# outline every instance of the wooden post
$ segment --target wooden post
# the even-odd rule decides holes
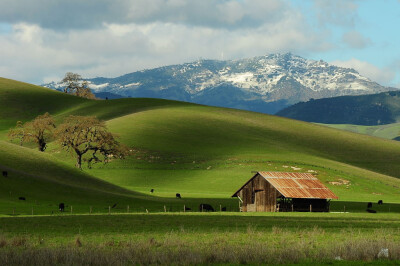
[[[344,214],[346,212],[346,208],[344,204]]]
[[[129,205],[127,205],[127,213],[129,213]]]
[[[312,205],[310,203],[310,212],[312,212]]]
[[[164,204],[164,212],[167,212],[166,206]]]
[[[201,204],[201,212],[203,212],[203,204]]]
[[[92,211],[92,206],[90,206],[90,212],[89,212],[91,215]]]
[[[294,212],[294,207],[292,203],[291,208],[292,212]]]
[[[109,214],[111,214],[111,206],[109,206]]]
[[[184,212],[186,212],[186,208],[184,204],[183,210],[184,208]]]
[[[71,208],[70,212],[72,215],[73,211],[73,208],[71,204]]]
[[[220,203],[219,207],[220,205],[220,212],[222,212],[222,207]]]

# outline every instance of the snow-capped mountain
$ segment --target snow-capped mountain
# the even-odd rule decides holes
[[[179,100],[203,104],[242,109],[268,113],[274,113],[288,106],[301,101],[307,101],[312,98],[316,99],[337,96],[371,94],[395,89],[382,86],[362,76],[353,69],[337,67],[322,61],[308,60],[298,56],[289,54],[274,54],[246,59],[225,61],[211,60],[200,60],[195,62],[169,66],[135,72],[115,78],[100,78],[88,79],[90,86],[95,93],[107,92],[127,97],[152,97]],[[58,83],[50,83],[43,86],[55,88],[63,85]]]

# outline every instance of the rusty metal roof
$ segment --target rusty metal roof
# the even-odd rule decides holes
[[[232,196],[234,196],[249,182],[259,174],[263,177],[282,194],[285,198],[305,198],[328,199],[338,199],[338,197],[332,192],[314,176],[309,173],[302,173],[280,172],[257,172],[257,174],[255,175]]]
[[[307,198],[330,199],[338,199],[338,197],[332,192],[314,176],[309,173],[300,173],[278,172],[257,172],[262,176],[281,193],[284,197],[291,198]]]

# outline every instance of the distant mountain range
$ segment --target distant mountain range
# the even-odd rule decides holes
[[[196,62],[169,66],[135,72],[115,78],[100,78],[88,79],[90,86],[95,93],[111,93],[116,97],[144,97],[170,99],[217,106],[241,109],[273,114],[300,101],[346,95],[359,95],[376,93],[395,89],[382,86],[362,76],[353,69],[339,67],[331,65],[323,61],[308,60],[289,53],[287,54],[274,54],[246,59],[222,61],[214,60],[200,60]],[[52,82],[42,86],[56,89],[62,87],[61,83]]]
[[[357,96],[347,96],[337,97],[315,100],[311,100],[307,102],[301,102],[284,109],[277,113],[277,115],[304,121],[331,124],[345,124],[368,125],[380,125],[400,122],[400,91],[391,91],[377,94]]]

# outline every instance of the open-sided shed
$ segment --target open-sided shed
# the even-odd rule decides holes
[[[272,172],[271,172],[258,172],[237,191],[231,197],[238,197],[241,202],[241,210],[245,212],[266,212],[289,211],[310,211],[329,212],[329,200],[339,198],[332,192],[313,175],[309,173]]]

